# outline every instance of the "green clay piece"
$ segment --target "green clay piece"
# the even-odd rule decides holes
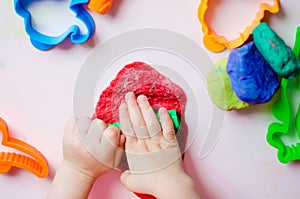
[[[281,88],[280,97],[273,106],[272,110],[273,114],[280,122],[274,122],[270,124],[268,128],[268,132],[266,137],[269,144],[278,150],[277,155],[279,161],[285,164],[291,161],[300,160],[300,106],[299,95],[294,95],[300,92],[300,74],[295,79],[289,80],[283,78],[281,82]],[[293,51],[298,58],[300,54],[300,28],[298,28],[296,38],[294,49]],[[296,108],[297,110],[295,113],[294,109]]]
[[[108,126],[115,126],[119,128],[120,130],[120,122],[115,122],[111,124],[108,124]]]
[[[177,111],[174,109],[170,110],[168,110],[168,112],[172,120],[174,127],[176,131],[179,130],[180,126],[180,123],[178,118]],[[119,128],[120,130],[120,122],[115,122],[111,124],[108,124],[108,126],[115,126]],[[159,114],[156,114],[156,116],[160,123],[160,118]]]
[[[178,130],[180,127],[180,123],[178,118],[177,111],[174,109],[170,110],[168,110],[168,112],[172,120],[175,130]],[[156,114],[157,119],[158,117],[158,119],[160,123],[160,118],[159,114]]]
[[[277,34],[265,23],[260,23],[253,31],[253,39],[256,46],[259,52],[270,65],[275,72],[280,76],[289,79],[296,77],[300,71],[300,63],[298,59],[293,52]]]
[[[227,110],[240,109],[246,108],[250,106],[251,105],[247,103],[240,100],[236,95],[232,89],[230,82],[230,80],[226,70],[226,67],[228,59],[226,58],[222,58],[224,59],[219,60],[211,70],[208,75],[207,82],[207,86],[212,102],[218,107],[223,110]]]

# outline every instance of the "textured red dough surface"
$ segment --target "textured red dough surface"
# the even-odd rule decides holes
[[[161,107],[165,107],[167,109],[176,109],[180,119],[180,115],[184,113],[186,102],[186,96],[183,89],[169,79],[165,76],[161,74],[149,65],[145,63],[141,62],[134,62],[125,66],[118,72],[117,76],[113,79],[108,87],[101,93],[99,100],[96,107],[95,114],[97,118],[101,119],[107,123],[111,123],[119,121],[118,112],[118,108],[121,103],[125,102],[124,98],[126,93],[131,91],[137,95],[143,94],[147,97],[149,102],[154,109],[157,109]],[[142,199],[156,199],[152,195],[134,193]]]
[[[123,67],[118,73],[116,77],[112,80],[110,84],[101,94],[95,110],[95,114],[97,118],[101,119],[107,123],[111,123],[119,121],[118,108],[121,103],[125,102],[124,96],[128,92],[133,92],[137,95],[143,94],[147,97],[149,102],[154,109],[157,109],[161,107],[164,107],[169,110],[171,109],[175,109],[180,117],[184,110],[186,103],[186,96],[182,88],[180,87],[165,76],[161,74],[148,64],[141,62],[134,62]]]

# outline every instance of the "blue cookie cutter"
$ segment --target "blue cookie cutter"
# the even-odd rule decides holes
[[[75,13],[77,18],[81,20],[85,25],[87,29],[87,34],[82,34],[80,29],[77,25],[73,25],[69,28],[62,34],[58,36],[49,36],[42,34],[33,28],[32,24],[31,15],[29,11],[25,8],[34,0],[14,0],[15,11],[19,15],[24,18],[25,29],[30,38],[32,45],[38,49],[43,50],[48,50],[58,44],[62,42],[68,37],[70,37],[71,42],[78,44],[82,43],[88,40],[93,34],[95,29],[95,25],[93,19],[89,14],[83,7],[82,4],[88,3],[89,0],[72,0],[70,4],[70,9]]]

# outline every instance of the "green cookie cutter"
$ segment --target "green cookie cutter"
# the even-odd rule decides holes
[[[274,122],[270,124],[268,128],[268,132],[266,138],[268,143],[272,146],[278,150],[277,155],[279,161],[284,164],[288,163],[291,161],[300,160],[300,99],[290,94],[300,92],[300,75],[299,75],[293,79],[289,80],[282,78],[281,83],[281,88],[280,97],[273,106],[272,111],[273,115],[281,122]],[[295,44],[293,51],[298,58],[300,54],[300,26],[297,28]],[[298,100],[297,112],[294,111],[293,102],[296,100]],[[293,143],[288,145],[287,142]]]
[[[170,110],[168,110],[168,112],[172,120],[174,127],[176,131],[179,130],[180,126],[180,123],[178,118],[177,111],[174,109]],[[119,128],[120,130],[120,122],[115,122],[111,124],[108,124],[108,126],[115,126]],[[159,114],[156,114],[156,116],[160,123],[160,118]]]

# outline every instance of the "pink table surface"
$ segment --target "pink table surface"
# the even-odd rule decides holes
[[[102,16],[91,12],[96,24],[96,33],[88,42],[80,45],[74,45],[67,41],[52,50],[45,52],[35,49],[31,44],[24,30],[22,19],[14,11],[12,0],[1,0],[0,7],[0,116],[6,120],[11,129],[12,136],[25,141],[37,147],[47,158],[50,168],[50,176],[45,179],[40,179],[25,170],[14,169],[8,174],[0,175],[0,198],[11,199],[23,198],[40,199],[45,197],[57,168],[62,158],[61,144],[64,125],[73,113],[73,93],[77,75],[83,62],[95,46],[107,39],[124,31],[147,27],[155,27],[173,30],[186,35],[203,47],[201,27],[197,19],[198,0],[183,1],[179,0],[116,0],[110,15]],[[267,125],[274,120],[271,111],[272,102],[267,104],[255,106],[246,110],[226,112],[221,136],[212,151],[204,158],[199,158],[199,150],[205,135],[201,133],[197,136],[188,150],[184,161],[188,172],[196,182],[203,198],[214,199],[251,199],[255,198],[292,199],[300,198],[299,183],[300,185],[300,163],[280,164],[276,157],[276,150],[269,146],[265,140]],[[268,17],[271,25],[285,40],[289,46],[293,46],[295,30],[300,21],[300,14],[297,10],[300,6],[298,1],[286,0],[281,2],[281,13]],[[137,198],[133,194],[125,189],[119,181],[120,172],[112,172],[100,178],[95,185],[89,198]],[[238,22],[227,21],[226,31],[237,30],[235,24],[240,24],[244,20],[243,15],[235,18]],[[214,63],[229,54],[228,50],[218,54],[206,52]],[[235,6],[237,0],[230,0],[232,13],[241,14]],[[218,16],[225,16],[229,13],[226,7],[226,11],[218,10]],[[204,90],[199,92],[208,92]]]

